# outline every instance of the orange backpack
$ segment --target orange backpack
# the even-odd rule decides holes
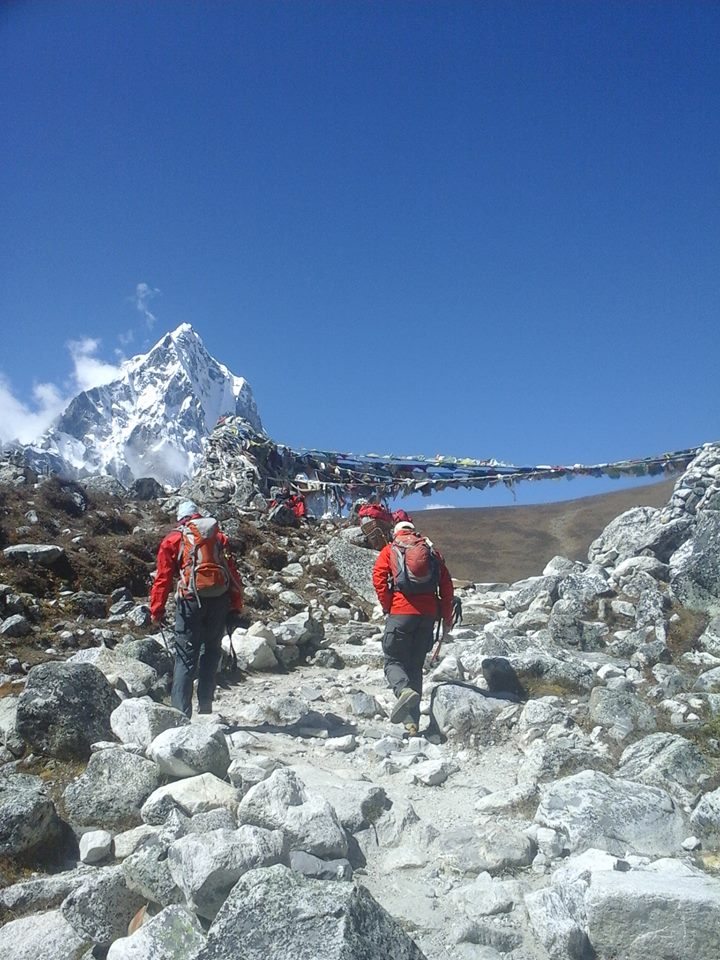
[[[232,579],[230,570],[225,559],[223,546],[219,538],[218,521],[211,517],[203,517],[190,520],[180,526],[181,540],[178,558],[180,573],[178,588],[178,596],[193,596],[197,599],[222,595],[228,591]]]
[[[392,578],[392,588],[406,596],[421,594],[434,594],[438,588],[440,576],[440,562],[431,542],[413,531],[402,530],[393,539],[390,551],[390,563]]]

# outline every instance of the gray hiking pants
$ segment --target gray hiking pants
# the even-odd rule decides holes
[[[384,671],[387,682],[397,697],[407,686],[422,696],[423,682],[423,667],[426,655],[432,647],[435,618],[423,615],[398,615],[390,614],[387,618],[382,643],[384,658]],[[417,724],[420,716],[420,704],[408,712],[412,721]]]
[[[216,674],[222,652],[221,644],[227,615],[230,608],[230,597],[227,593],[218,597],[204,598],[200,605],[195,598],[178,599],[176,604],[175,623],[175,660],[171,698],[172,706],[183,712],[189,718],[192,714],[193,679],[198,679],[197,693],[198,705],[210,707],[215,690]]]

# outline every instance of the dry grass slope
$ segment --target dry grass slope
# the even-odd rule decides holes
[[[511,582],[540,573],[547,562],[555,555],[586,561],[588,547],[610,521],[625,511],[637,506],[661,507],[667,503],[675,483],[675,478],[657,484],[559,503],[512,507],[472,508],[422,511],[414,516],[420,530],[436,542],[446,558],[450,571],[455,578],[479,582]]]

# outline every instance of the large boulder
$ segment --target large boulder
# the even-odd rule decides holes
[[[537,849],[520,825],[511,821],[503,821],[496,823],[480,824],[476,826],[457,826],[440,834],[436,842],[437,858],[448,865],[453,872],[470,875],[477,875],[486,872],[491,875],[530,865]]]
[[[296,614],[285,620],[273,631],[278,644],[292,646],[303,646],[322,647],[325,637],[325,629],[323,623],[313,617],[311,611],[307,611]]]
[[[190,960],[204,944],[205,938],[197,919],[185,907],[178,905],[170,905],[141,925],[132,936],[119,938],[112,944],[107,954],[107,960]]]
[[[694,832],[703,842],[704,847],[717,850],[720,845],[720,788],[719,788],[704,795],[693,812],[691,818],[691,826]]]
[[[141,697],[149,692],[155,685],[158,679],[157,673],[152,667],[138,659],[117,652],[117,648],[112,650],[105,647],[94,647],[79,651],[70,658],[68,662],[73,663],[90,663],[103,673],[113,687],[132,697]]]
[[[43,782],[39,777],[18,773],[0,776],[0,858],[31,859],[47,857],[55,851],[61,834],[61,824],[52,801]]]
[[[372,572],[377,555],[374,551],[348,543],[343,537],[335,537],[328,546],[328,553],[341,579],[349,589],[366,601],[373,604],[378,601],[372,584]]]
[[[3,888],[0,892],[0,921],[31,914],[36,915],[44,911],[59,907],[63,901],[70,893],[84,882],[92,868],[81,864],[78,868],[47,875],[38,875]]]
[[[286,834],[289,848],[313,854],[321,858],[341,858],[346,856],[348,847],[346,835],[332,806],[320,796],[308,793],[303,783],[294,771],[289,769],[278,769],[268,778],[250,789],[241,802],[238,809],[238,822],[258,826],[270,830],[281,830]]]
[[[194,725],[185,725],[163,731],[148,745],[147,756],[153,760],[164,774],[176,778],[190,777],[209,772],[222,779],[226,776],[230,762],[230,755],[224,733],[216,726]]]
[[[369,781],[333,773],[310,764],[304,764],[297,768],[300,776],[308,791],[325,799],[335,810],[342,826],[350,832],[355,832],[376,822],[391,804],[384,789]]]
[[[295,960],[424,960],[424,955],[393,918],[378,904],[364,887],[330,881],[309,880],[281,865],[251,871],[240,878],[210,928],[206,945],[194,960],[231,960],[237,956],[247,960],[266,960],[270,957]],[[297,918],[299,922],[289,923],[288,917]]]
[[[85,771],[64,790],[63,797],[65,811],[71,822],[83,826],[97,826],[115,830],[123,830],[141,823],[140,811],[147,798],[164,783],[164,778],[157,766],[150,761],[117,747],[102,750],[92,755]]]
[[[432,714],[442,735],[461,738],[486,735],[498,713],[508,706],[512,706],[514,701],[488,695],[480,691],[450,683],[442,683],[434,689],[432,697]]]
[[[656,731],[657,723],[654,710],[636,695],[632,693],[606,687],[595,687],[591,692],[589,702],[589,714],[592,721],[607,729],[615,739],[622,740],[635,731],[649,732]]]
[[[206,773],[175,782],[159,788],[149,796],[142,808],[141,813],[144,822],[153,825],[163,824],[174,809],[179,808],[182,813],[191,816],[224,807],[234,813],[240,795],[236,789],[211,773]]]
[[[720,882],[707,876],[678,876],[632,870],[628,872],[608,871],[594,873],[585,900],[588,936],[598,960],[649,960],[653,958],[692,958],[696,960],[717,960],[720,941]]]
[[[716,616],[711,619],[702,635],[698,638],[698,645],[701,650],[714,656],[720,658],[720,616]]]
[[[171,837],[164,838],[161,834],[122,860],[122,868],[127,887],[138,894],[145,900],[162,908],[178,903],[182,903],[184,899],[183,893],[176,884],[171,874],[168,859],[168,847]]]
[[[533,931],[545,948],[552,960],[591,960],[593,953],[589,943],[585,929],[585,906],[584,899],[588,884],[580,880],[573,883],[560,883],[528,894],[525,898],[525,904]]]
[[[707,760],[694,744],[680,735],[668,733],[654,733],[628,746],[620,757],[617,776],[622,779],[629,780],[664,789],[681,802],[687,802],[692,794],[697,791],[699,778],[710,773],[711,769]]]
[[[720,614],[720,511],[715,510],[706,512],[699,516],[693,529],[693,536],[674,553],[670,560],[670,582],[673,593],[683,605],[693,610],[709,614],[714,617]]]
[[[692,521],[688,517],[669,521],[658,508],[650,507],[636,507],[615,518],[589,547],[588,558],[590,562],[605,566],[614,562],[618,563],[645,552],[649,552],[660,561],[667,562],[686,536]]]
[[[610,777],[597,771],[586,770],[543,787],[542,798],[535,816],[536,823],[557,830],[565,839],[565,850],[579,852],[594,847],[622,856],[629,852],[649,856],[665,856],[680,852],[680,844],[688,834],[684,818],[669,795],[664,790]]]
[[[221,829],[199,834],[190,834],[175,841],[168,851],[169,868],[174,881],[183,892],[189,905],[198,915],[213,920],[234,885],[241,876],[253,868],[273,865],[283,861],[284,839],[281,831],[270,831],[257,827],[245,825],[236,830]]]
[[[0,746],[4,747],[16,756],[22,755],[24,748],[24,744],[22,738],[17,734],[16,729],[17,711],[18,697],[7,696],[0,699]]]
[[[50,662],[33,667],[29,672],[26,686],[18,701],[16,725],[17,734],[37,752],[59,758],[88,758],[91,744],[97,741],[112,739],[110,716],[120,702],[117,695],[101,672],[89,664],[75,664],[59,662]]]
[[[34,563],[45,567],[49,567],[65,556],[65,551],[61,546],[49,544],[18,544],[4,548],[3,553],[6,559]]]
[[[113,712],[110,719],[112,731],[122,743],[136,743],[147,748],[158,735],[164,731],[188,725],[190,721],[182,712],[174,708],[154,702],[151,698],[145,696],[124,700]]]
[[[126,884],[122,867],[98,868],[87,880],[67,897],[61,907],[62,914],[80,937],[106,948],[117,938],[126,934],[129,923],[145,901],[140,895],[130,890]]]
[[[12,920],[0,928],[0,956],[7,960],[80,960],[84,956],[89,945],[89,939],[80,935],[65,918],[59,909]]]

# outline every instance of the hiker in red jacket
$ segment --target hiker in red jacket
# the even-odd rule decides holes
[[[243,606],[242,583],[234,562],[227,551],[228,539],[219,529],[214,518],[202,516],[193,501],[183,501],[177,509],[178,526],[161,541],[157,556],[157,571],[150,595],[151,618],[154,623],[162,624],[166,605],[174,580],[178,578],[175,612],[175,661],[171,697],[172,705],[190,717],[192,713],[193,681],[197,675],[198,713],[211,713],[216,673],[222,653],[221,643],[226,624],[229,629],[235,624]]]
[[[390,716],[391,722],[404,722],[410,736],[418,733],[424,661],[433,644],[434,622],[441,620],[444,640],[453,626],[453,585],[443,557],[426,538],[419,536],[412,522],[402,521],[394,525],[392,542],[381,550],[373,568],[373,584],[383,611],[388,616],[382,641],[385,678],[398,699]]]

